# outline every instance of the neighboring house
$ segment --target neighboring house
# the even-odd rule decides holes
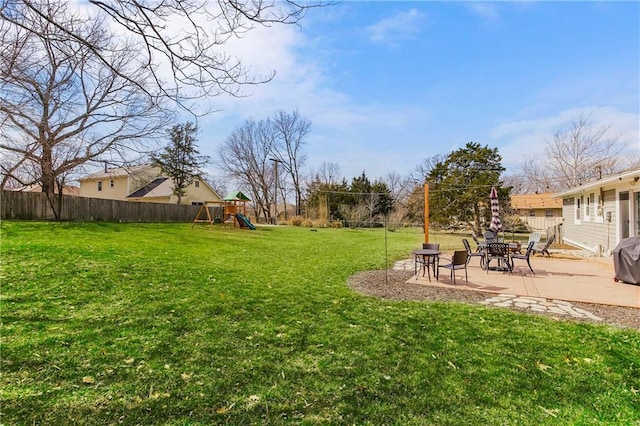
[[[160,167],[147,165],[122,168],[115,168],[95,173],[80,179],[80,195],[85,197],[146,202],[177,204],[177,198],[173,193],[173,183],[171,179],[163,175]],[[211,186],[203,180],[196,179],[187,189],[186,193],[182,198],[182,204],[201,204],[205,201],[217,201],[222,199]]]
[[[554,198],[552,198],[553,193],[541,193],[537,194],[525,194],[511,195],[511,207],[514,213],[513,214],[517,216],[533,230],[546,230],[562,223],[562,200]]]
[[[5,189],[14,191],[25,192],[42,192],[42,188],[41,185],[30,185],[17,188],[5,188]],[[75,186],[65,185],[62,191],[63,195],[78,196],[80,195],[80,188]],[[58,189],[57,184],[54,189],[54,193],[58,195]]]
[[[562,199],[563,209],[563,237],[565,242],[594,252],[600,255],[610,255],[612,251],[622,239],[632,236],[640,236],[640,167],[634,169],[601,178],[570,189],[554,195],[557,199]]]

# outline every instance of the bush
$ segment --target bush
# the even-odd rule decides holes
[[[334,221],[330,223],[331,228],[342,228],[343,226],[342,221]]]
[[[290,225],[295,226],[301,226],[304,220],[305,219],[301,216],[297,215],[296,216],[292,216],[290,220],[289,221]]]
[[[310,228],[314,226],[314,222],[309,219],[305,219],[301,222],[300,226],[304,227],[308,227]]]

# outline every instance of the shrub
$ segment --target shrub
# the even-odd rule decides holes
[[[398,210],[390,213],[387,217],[386,224],[387,222],[387,229],[392,232],[397,230],[402,226],[404,217],[404,213]]]
[[[292,216],[290,220],[290,224],[293,226],[301,226],[304,220],[305,219],[301,216],[297,215],[293,216]]]
[[[329,222],[328,220],[324,219],[318,219],[314,224],[315,227],[322,228],[328,228],[330,223]]]

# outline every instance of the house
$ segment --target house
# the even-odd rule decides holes
[[[546,230],[562,223],[562,200],[553,197],[551,193],[537,193],[533,194],[523,194],[511,195],[511,206],[514,215],[518,217],[521,221],[529,226],[532,230]]]
[[[163,174],[159,167],[150,165],[135,166],[107,169],[79,179],[80,185],[80,195],[85,197],[132,201],[177,204],[177,198],[173,193],[173,183],[171,179]],[[197,179],[187,188],[186,194],[182,198],[182,204],[194,204],[199,205],[206,201],[218,201],[222,199],[206,181]]]
[[[562,200],[563,224],[563,237],[565,242],[594,252],[600,255],[610,255],[612,251],[622,239],[632,236],[640,236],[640,166],[636,168],[597,179],[554,195],[557,198]]]

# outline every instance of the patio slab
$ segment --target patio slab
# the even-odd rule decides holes
[[[486,272],[480,268],[478,259],[473,258],[468,268],[469,284],[465,283],[464,271],[456,271],[456,284],[450,279],[449,270],[441,269],[439,281],[418,275],[411,278],[408,282],[441,287],[520,296],[538,297],[553,300],[633,307],[640,308],[640,286],[614,281],[615,272],[612,258],[564,258],[553,256],[549,258],[537,256],[531,258],[531,263],[536,275],[531,273],[524,261],[516,261],[513,273],[494,271]],[[446,253],[441,257],[447,257]]]

